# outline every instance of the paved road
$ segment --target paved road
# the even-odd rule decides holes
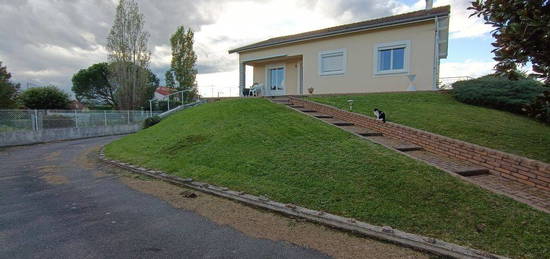
[[[88,163],[82,159],[84,153],[90,149],[111,141],[118,137],[97,138],[10,148],[0,150],[0,258],[149,258],[153,257],[174,258],[316,258],[327,257],[316,251],[281,242],[253,238],[226,226],[221,226],[193,212],[173,208],[166,202],[131,189],[117,180],[117,175],[99,173],[98,164]]]

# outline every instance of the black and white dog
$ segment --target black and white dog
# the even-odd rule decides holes
[[[376,108],[373,111],[375,115],[377,120],[380,120],[384,122],[385,124],[386,120],[386,117],[384,112]]]

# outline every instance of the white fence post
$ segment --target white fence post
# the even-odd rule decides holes
[[[38,118],[38,112],[35,108],[34,112],[35,116],[34,115],[35,119],[36,131],[39,131]]]
[[[78,128],[78,121],[77,110],[74,110],[75,125],[76,128]]]
[[[104,111],[104,125],[107,126],[107,113],[108,112]]]
[[[128,109],[127,113],[128,117],[127,116],[128,121],[127,119],[128,124],[130,124],[130,112]]]

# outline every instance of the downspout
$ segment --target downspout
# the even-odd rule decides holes
[[[434,51],[433,72],[432,90],[438,90],[439,70],[440,59],[439,57],[440,53],[439,52],[439,21],[437,16],[434,18],[435,22],[435,32]]]

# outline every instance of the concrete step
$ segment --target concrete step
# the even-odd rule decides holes
[[[368,131],[362,132],[358,132],[359,135],[367,137],[378,136],[383,136],[383,133],[369,130]]]
[[[489,174],[489,170],[487,168],[472,166],[465,166],[467,167],[460,168],[454,171],[454,172],[458,174],[466,177],[473,176]]]
[[[345,127],[345,130],[347,130],[362,136],[368,137],[375,136],[380,136],[384,135],[380,132],[375,131],[361,126],[353,125],[355,126],[349,126]]]
[[[331,123],[337,126],[352,126],[355,124],[350,122],[344,121],[335,121],[337,122],[333,122]]]
[[[407,152],[407,154],[433,165],[442,168],[446,170],[466,177],[473,176],[489,174],[489,169],[475,165],[463,160],[456,159],[422,150]]]
[[[404,152],[413,151],[421,150],[424,149],[420,146],[413,144],[400,144],[392,147],[400,151]]]
[[[289,99],[272,99],[273,102],[277,103],[281,103],[285,104],[289,103]]]
[[[329,118],[333,118],[333,116],[324,114],[317,114],[313,115],[314,117],[319,118],[325,118],[325,119]]]
[[[354,124],[350,122],[345,121],[334,118],[328,118],[326,119],[322,119],[326,122],[337,126],[353,126]]]
[[[293,105],[291,104],[288,106],[295,109],[300,109],[305,107],[303,106],[297,105]]]
[[[318,111],[307,109],[300,109],[301,112],[308,113],[313,113]]]

